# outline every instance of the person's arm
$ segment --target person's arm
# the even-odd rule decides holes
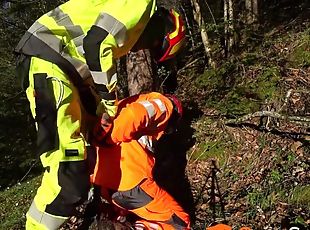
[[[125,52],[130,50],[141,34],[151,16],[155,12],[156,0],[140,0],[138,1],[105,1],[103,12],[99,14],[94,24],[88,32],[84,40],[84,48],[86,61],[91,71],[92,76],[96,85],[97,91],[99,91],[102,98],[102,104],[108,114],[113,117],[115,115],[117,107],[116,88],[117,81],[116,68],[114,61],[114,57],[113,50],[120,48]],[[99,107],[98,115],[102,114]],[[127,53],[120,53],[118,55],[124,55]]]
[[[98,25],[93,25],[89,31],[84,39],[84,48],[86,61],[88,65],[97,90],[102,100],[98,107],[97,112],[98,115],[104,112],[108,113],[110,116],[114,116],[116,112],[116,86],[117,82],[116,69],[114,62],[113,53],[113,49],[116,45],[115,38],[104,29]]]
[[[171,114],[172,106],[168,99],[165,100],[161,99],[151,99],[153,100],[148,100],[136,102],[131,103],[121,110],[121,111],[114,121],[111,136],[111,141],[114,143],[124,142],[132,140],[136,140],[145,135],[152,135],[157,133],[164,129],[167,122],[168,118]]]

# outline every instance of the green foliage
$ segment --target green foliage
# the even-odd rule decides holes
[[[270,99],[274,98],[278,94],[277,89],[278,91],[278,84],[280,80],[280,73],[277,67],[269,67],[271,68],[267,68],[263,69],[263,71],[258,77],[255,84],[256,91],[255,92],[261,100]]]
[[[279,171],[274,169],[274,170],[271,171],[270,175],[270,179],[272,183],[278,183],[282,181],[283,177],[283,176]]]
[[[303,217],[299,216],[297,216],[293,222],[293,223],[302,225],[303,226],[306,228],[307,228],[307,224]]]
[[[253,105],[253,101],[246,99],[246,93],[247,89],[244,87],[236,85],[236,80],[234,76],[237,66],[234,62],[230,61],[225,63],[220,67],[216,69],[210,69],[205,71],[205,73],[197,78],[195,84],[199,88],[203,88],[205,92],[207,92],[206,102],[206,106],[213,107],[221,112],[225,114],[234,114],[242,112],[245,110],[251,109],[257,106]]]
[[[249,78],[245,78],[241,76],[235,76],[234,71],[235,73],[237,65],[231,62],[227,62],[218,69],[212,69],[205,71],[205,73],[196,79],[196,86],[203,89],[207,93],[206,100],[206,107],[212,107],[218,110],[223,114],[233,115],[250,113],[259,110],[260,106],[267,100],[272,100],[276,98],[280,95],[279,88],[280,72],[276,66],[262,68],[259,75],[255,79]],[[255,55],[249,55],[244,62],[250,63],[256,59]]]
[[[258,152],[260,152],[266,147],[267,143],[266,137],[263,135],[259,135],[258,138],[257,137],[259,147]]]
[[[251,184],[250,188],[248,190],[246,197],[248,207],[247,210],[247,215],[249,219],[255,220],[259,214],[267,215],[267,213],[275,209],[275,208],[279,203],[283,203],[288,207],[305,207],[306,209],[310,207],[310,185],[300,185],[294,186],[293,184],[294,176],[292,176],[292,172],[296,166],[296,154],[285,149],[281,149],[280,146],[271,146],[276,149],[275,156],[268,163],[268,167],[261,173],[265,174],[260,183]],[[261,137],[258,141],[260,151],[270,148],[270,141],[267,141],[265,137]],[[250,163],[252,172],[257,172],[254,163]],[[244,174],[248,172],[248,167],[244,167]],[[257,154],[252,157],[257,158]],[[286,184],[282,182],[286,180]]]
[[[295,49],[292,55],[291,59],[294,66],[301,67],[306,67],[310,65],[310,51],[306,50],[309,46],[310,42],[309,44],[304,44],[301,46]]]
[[[294,154],[290,151],[288,154],[288,159],[287,159],[289,164],[291,165],[295,160],[296,158]]]
[[[225,24],[223,23],[216,24],[214,23],[207,23],[206,25],[205,23],[205,28],[207,32],[212,34],[213,33],[219,33],[219,31],[223,31],[225,27]]]
[[[43,1],[35,1],[31,4],[23,1],[13,1],[10,9],[0,9],[0,16],[1,20],[0,29],[0,34],[2,38],[0,45],[0,132],[0,156],[2,160],[0,164],[0,174],[5,176],[0,177],[0,190],[12,185],[22,178],[31,166],[36,156],[34,152],[35,139],[35,130],[33,122],[29,109],[29,105],[24,92],[21,92],[21,88],[19,83],[15,76],[15,59],[12,51],[18,41],[27,28],[38,16],[44,10],[48,8],[42,7]],[[41,170],[37,167],[32,170],[32,176],[36,174]],[[57,0],[49,4],[56,4]]]
[[[248,93],[248,89],[247,89],[243,87],[236,87],[229,91],[225,98],[215,105],[217,109],[218,109],[224,114],[234,115],[241,114],[250,113],[254,111],[258,110],[260,105],[258,100],[248,97],[248,95],[253,95],[252,92]]]
[[[186,90],[186,96],[191,97],[190,92],[195,92],[190,100],[201,104],[203,112],[207,109],[215,110],[221,115],[233,116],[253,112],[260,109],[263,104],[276,100],[280,95],[281,72],[285,66],[282,62],[293,68],[309,67],[310,61],[309,47],[310,47],[309,29],[300,37],[296,35],[294,41],[290,43],[291,38],[277,32],[283,29],[275,30],[278,34],[279,40],[264,35],[263,31],[254,31],[250,26],[243,29],[244,34],[236,30],[232,32],[241,36],[239,49],[235,49],[235,53],[230,53],[228,60],[215,60],[220,65],[215,69],[209,69],[195,79]],[[0,46],[0,118],[0,156],[2,160],[0,166],[0,175],[5,175],[0,178],[0,220],[2,229],[21,229],[25,220],[25,213],[29,206],[34,193],[40,182],[40,177],[35,178],[26,183],[18,184],[6,190],[6,187],[16,183],[26,172],[33,163],[34,156],[34,128],[27,101],[24,94],[18,94],[20,90],[14,75],[14,58],[12,54],[13,48],[24,32],[34,20],[63,1],[26,1],[12,1],[12,8],[6,12],[1,9],[0,14],[1,21],[0,32],[2,39]],[[272,144],[263,135],[258,140],[258,150],[254,149],[253,154],[249,152],[242,155],[239,166],[237,161],[229,165],[230,174],[229,178],[233,181],[243,180],[244,181],[251,180],[253,175],[262,176],[262,181],[249,184],[249,189],[241,188],[245,190],[248,209],[248,214],[253,217],[259,212],[273,209],[278,202],[285,202],[294,207],[309,206],[310,186],[302,184],[293,187],[294,181],[289,176],[298,156],[288,149],[276,148],[277,155],[268,162],[268,167],[260,165],[265,168],[263,176],[257,173],[260,169],[255,163],[262,163],[256,159],[264,157],[263,152]],[[227,130],[219,120],[202,117],[193,124],[196,131],[195,136],[197,141],[195,147],[190,156],[190,160],[198,160],[216,158],[221,166],[226,166],[227,158],[238,159],[235,155],[240,153],[242,143],[246,137],[236,137]],[[217,52],[223,52],[219,36],[223,36],[225,23],[212,24],[206,24],[207,31],[211,33],[210,38],[214,38],[210,42]],[[41,171],[37,169],[31,171],[31,178]],[[216,13],[216,19],[222,17],[222,10]],[[288,43],[291,47],[281,46],[283,42]],[[221,5],[221,1],[215,1],[211,4]],[[299,222],[305,222],[301,217],[295,219]],[[289,52],[286,57],[283,53],[286,48]],[[278,7],[279,12],[283,12],[283,7]],[[228,174],[224,167],[223,174]],[[284,184],[283,179],[290,180]]]
[[[260,207],[263,211],[268,209],[271,208],[275,201],[274,202],[273,197],[272,195],[258,189],[248,193],[247,198],[248,203],[251,207],[255,209],[258,207]]]
[[[304,32],[303,36],[301,36],[300,40],[298,40],[293,51],[291,53],[289,59],[291,63],[290,65],[294,67],[306,67],[310,66],[310,29],[308,29],[308,30]]]
[[[310,206],[310,185],[305,185],[307,186],[296,186],[293,190],[291,196],[290,201],[298,205],[306,206],[309,210]]]
[[[1,84],[0,95],[0,158],[6,160],[0,161],[0,174],[5,176],[0,177],[0,190],[17,182],[28,170],[36,157],[34,153],[34,145],[35,131],[33,121],[30,114],[29,107],[25,94],[21,90],[17,80],[15,79],[13,67],[9,67],[0,73],[0,82]],[[37,173],[37,167],[32,173]]]
[[[199,160],[216,159],[218,163],[219,162],[220,165],[223,165],[226,159],[227,154],[225,152],[225,146],[224,142],[220,141],[216,141],[212,142],[213,141],[209,142],[208,142],[200,144],[197,151],[193,154],[192,158],[196,160]]]
[[[248,207],[247,215],[249,219],[255,219],[260,212],[262,214],[275,209],[275,206],[280,202],[285,202],[287,196],[287,192],[280,186],[281,187],[263,188],[259,187],[255,188],[247,194],[246,198]]]
[[[189,156],[189,161],[205,160],[212,159],[216,159],[220,166],[224,166],[228,158],[229,153],[234,152],[238,148],[238,144],[229,134],[220,128],[222,124],[214,122],[214,120],[205,117],[192,124],[196,131],[194,136],[198,144],[194,150]]]
[[[209,69],[207,70],[195,80],[195,85],[206,90],[211,93],[216,92],[226,87],[229,87],[229,84],[228,84],[231,79],[230,78],[236,69],[236,64],[231,61],[229,62],[225,62],[221,67],[214,69]]]
[[[258,60],[259,62],[260,56],[258,53],[252,52],[248,52],[250,53],[245,53],[244,57],[242,58],[242,62],[243,64],[248,66],[257,64]]]

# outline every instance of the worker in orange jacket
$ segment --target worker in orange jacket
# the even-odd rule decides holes
[[[180,102],[175,96],[169,95],[163,95],[159,93],[148,93],[127,98],[120,102],[117,115],[113,122],[113,127],[110,135],[106,136],[101,139],[97,128],[95,139],[102,144],[107,146],[102,146],[97,149],[97,161],[94,172],[91,179],[94,184],[100,187],[102,196],[120,208],[135,214],[142,219],[135,223],[136,229],[189,229],[190,223],[189,215],[184,210],[175,200],[175,199],[159,186],[153,179],[152,172],[155,162],[153,146],[155,142],[165,134],[174,131],[182,115],[182,107]]]

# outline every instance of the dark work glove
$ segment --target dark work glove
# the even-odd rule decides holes
[[[92,138],[91,142],[96,146],[105,146],[111,144],[111,142],[109,143],[107,143],[108,138],[109,139],[112,129],[113,124],[113,120],[107,113],[103,113],[100,120],[98,121],[93,130],[92,134]]]

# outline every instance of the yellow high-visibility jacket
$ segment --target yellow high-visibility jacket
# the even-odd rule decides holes
[[[114,92],[117,81],[116,71],[114,60],[128,53],[138,39],[155,10],[156,4],[156,0],[70,0],[40,17],[28,30],[22,38],[14,51],[30,56],[34,56],[49,61],[58,65],[70,78],[78,79],[80,78],[85,79],[92,77],[95,84],[100,85],[109,93]],[[76,86],[80,82],[75,82]]]

